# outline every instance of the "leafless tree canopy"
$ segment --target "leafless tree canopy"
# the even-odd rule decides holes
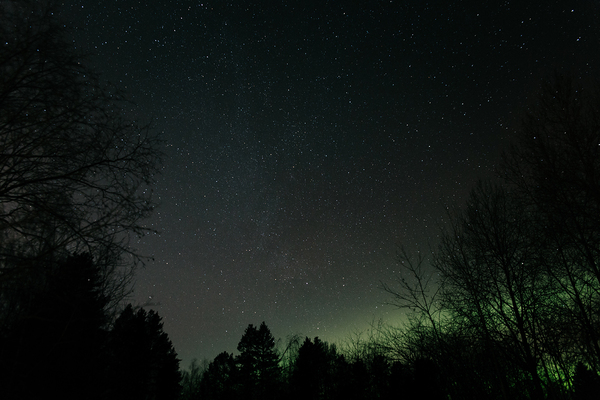
[[[45,258],[54,257],[61,253],[89,252],[99,264],[115,263],[125,254],[134,254],[128,243],[130,234],[140,235],[147,231],[140,222],[153,210],[150,188],[160,163],[159,139],[149,131],[149,127],[127,118],[123,107],[128,104],[122,93],[100,82],[97,76],[80,62],[81,58],[65,39],[63,29],[53,16],[51,7],[41,5],[35,1],[1,1],[0,6],[0,259],[1,274],[6,277],[14,266]]]
[[[526,111],[515,144],[505,155],[499,173],[503,183],[478,182],[464,208],[450,215],[449,222],[441,234],[440,246],[433,253],[429,269],[421,268],[422,258],[413,263],[406,253],[399,254],[404,276],[394,285],[384,285],[384,289],[393,295],[395,305],[415,311],[401,335],[391,330],[386,332],[391,348],[407,360],[413,353],[436,361],[451,377],[451,382],[461,381],[460,389],[451,397],[478,398],[513,398],[517,395],[536,399],[566,396],[579,385],[600,388],[600,318],[600,195],[600,87],[594,82],[584,82],[558,75],[542,85],[540,92]],[[589,368],[591,381],[584,384],[581,377]],[[461,374],[463,365],[472,366],[474,373]]]

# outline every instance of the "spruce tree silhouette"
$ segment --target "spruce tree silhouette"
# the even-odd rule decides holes
[[[275,350],[275,340],[269,329],[263,321],[258,329],[250,324],[245,331],[237,347],[240,353],[236,360],[239,366],[241,392],[243,397],[249,399],[267,399],[276,398],[280,390],[281,372],[278,362],[278,356]]]
[[[116,320],[113,328],[110,332],[107,345],[110,353],[109,368],[109,391],[108,396],[113,399],[173,399],[178,397],[181,391],[180,381],[181,377],[177,355],[167,334],[163,332],[161,319],[157,313],[152,310],[148,312],[140,308],[136,313],[129,304]]]

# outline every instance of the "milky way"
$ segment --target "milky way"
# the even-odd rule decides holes
[[[357,2],[315,1],[259,2],[137,1],[65,1],[62,14],[78,48],[91,55],[87,62],[107,79],[128,91],[138,106],[132,115],[154,122],[156,131],[164,133],[166,158],[154,192],[160,205],[148,225],[162,232],[137,241],[141,253],[155,256],[137,275],[133,302],[154,303],[185,366],[194,357],[210,359],[222,351],[234,351],[246,325],[265,321],[277,338],[297,333],[337,341],[381,318],[393,324],[401,318],[380,288],[380,282],[391,282],[398,271],[395,254],[398,244],[425,249],[434,245],[448,206],[460,205],[477,178],[491,176],[502,149],[508,144],[522,112],[542,79],[557,70],[587,75],[597,73],[599,52],[598,7],[593,1],[514,2],[510,1],[387,1]]]

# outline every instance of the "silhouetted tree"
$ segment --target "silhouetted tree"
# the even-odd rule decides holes
[[[201,389],[203,377],[208,367],[205,365],[201,366],[196,359],[193,359],[188,369],[183,371],[182,372],[181,388],[182,386],[181,400],[193,400],[201,398]],[[206,359],[203,364],[207,363]]]
[[[180,384],[181,376],[177,355],[168,336],[162,329],[163,325],[158,314],[152,310],[147,312],[143,309],[134,311],[132,306],[128,305],[116,320],[109,335],[107,346],[110,353],[108,390],[106,396],[112,399],[174,399],[180,395],[181,388]]]
[[[415,259],[405,248],[401,247],[398,253],[397,258],[401,268],[400,274],[393,286],[382,281],[382,289],[393,296],[391,304],[403,310],[407,310],[415,315],[419,315],[420,323],[430,326],[434,335],[438,335],[441,331],[442,318],[442,308],[439,301],[440,291],[443,285],[443,282],[438,274],[428,268],[430,262],[420,251]]]
[[[531,398],[543,399],[542,383],[538,370],[544,357],[539,338],[540,321],[551,306],[555,294],[538,257],[539,243],[541,239],[530,232],[530,219],[526,209],[517,204],[503,188],[489,183],[480,182],[472,192],[464,211],[457,214],[451,221],[451,229],[442,236],[441,245],[434,266],[444,280],[443,301],[455,321],[460,321],[466,331],[482,344],[491,357],[499,357],[502,353],[510,363],[531,377]]]
[[[298,356],[295,363],[291,379],[291,393],[293,398],[302,399],[327,399],[332,389],[327,386],[331,384],[332,364],[335,360],[336,354],[331,352],[326,343],[315,337],[313,342],[307,336],[298,352]]]
[[[148,232],[139,220],[149,215],[153,208],[148,187],[153,182],[161,157],[158,139],[150,134],[148,127],[126,117],[124,96],[117,90],[101,83],[94,72],[85,67],[70,41],[65,37],[63,25],[56,19],[54,9],[45,1],[8,0],[0,2],[0,163],[0,297],[5,287],[20,277],[16,270],[41,266],[40,261],[58,260],[74,253],[90,253],[98,267],[116,270],[124,266],[123,254],[136,256],[129,244],[129,235]],[[114,285],[127,284],[128,280],[113,280]],[[127,260],[128,268],[136,264]],[[114,295],[110,301],[120,301]]]
[[[368,398],[369,375],[365,362],[361,359],[356,359],[350,362],[342,354],[336,358],[334,366],[334,389],[332,398],[337,399],[359,400]]]
[[[20,311],[17,318],[10,324],[2,327],[0,347],[0,384],[3,398],[36,398],[59,395],[63,398],[98,398],[103,384],[103,346],[106,334],[105,329],[108,319],[105,308],[109,301],[103,290],[103,278],[99,267],[95,265],[89,255],[77,255],[57,263],[48,263],[33,269],[40,274],[29,279],[36,279],[36,285],[27,285],[26,289],[35,291],[20,295]]]
[[[121,92],[101,82],[95,73],[82,64],[82,59],[66,36],[64,24],[57,20],[53,1],[8,0],[0,2],[0,172],[0,327],[2,378],[18,397],[27,398],[38,388],[49,393],[60,392],[62,398],[102,396],[106,386],[107,359],[105,326],[111,312],[129,289],[133,269],[141,259],[129,245],[130,234],[140,235],[147,231],[140,222],[153,208],[149,190],[160,161],[159,140],[151,134],[148,127],[128,118],[124,107],[130,105]],[[26,371],[39,371],[37,384],[22,381]],[[147,322],[149,326],[159,324],[151,314]]]
[[[517,142],[506,155],[500,172],[525,206],[535,207],[536,219],[530,229],[542,232],[545,239],[545,251],[541,252],[548,273],[561,288],[561,300],[565,306],[556,313],[561,317],[551,324],[560,327],[563,352],[567,344],[564,340],[569,336],[574,339],[571,349],[596,370],[600,369],[600,268],[600,87],[597,82],[575,81],[572,77],[558,75],[552,80],[543,84],[540,93],[528,110],[518,134]]]
[[[394,296],[391,304],[408,311],[406,321],[402,328],[386,328],[381,330],[384,343],[395,360],[401,361],[394,363],[394,372],[391,376],[392,392],[399,389],[396,374],[403,369],[402,385],[408,386],[403,389],[409,399],[418,395],[411,392],[414,385],[414,365],[424,359],[432,360],[440,368],[451,383],[447,387],[453,398],[460,395],[492,398],[491,390],[507,398],[512,398],[507,394],[508,382],[502,382],[505,370],[500,365],[500,360],[490,358],[492,348],[498,353],[489,340],[481,340],[484,336],[472,330],[466,330],[474,328],[461,317],[451,313],[451,305],[445,297],[452,288],[447,276],[431,265],[436,259],[436,254],[431,252],[431,259],[427,259],[420,251],[415,258],[402,247],[398,255],[401,271],[395,285],[382,284],[383,289]]]
[[[237,347],[240,353],[236,360],[239,367],[241,389],[245,398],[267,399],[277,397],[278,393],[280,389],[281,373],[278,363],[279,358],[275,350],[275,341],[270,331],[263,321],[258,329],[251,324],[247,327]]]
[[[441,369],[445,387],[453,398],[527,398],[564,397],[569,395],[568,387],[573,383],[581,396],[585,396],[588,378],[594,382],[600,365],[600,86],[557,75],[554,80],[543,85],[540,94],[529,107],[518,134],[517,142],[506,155],[499,171],[504,186],[480,182],[473,191],[464,210],[452,215],[447,229],[442,233],[439,251],[433,255],[433,274],[429,275],[421,268],[422,258],[413,263],[405,255],[401,258],[410,276],[399,279],[399,287],[383,286],[394,295],[398,305],[417,311],[409,316],[408,327],[399,333],[387,333],[394,352],[406,365],[413,366],[418,358],[429,359]],[[431,290],[428,276],[440,277]],[[576,378],[572,372],[578,364]]]
[[[290,390],[290,384],[298,356],[299,350],[303,343],[300,335],[296,334],[287,336],[285,345],[282,350],[278,350],[279,358],[279,363],[281,370],[282,381],[284,384],[286,390]]]
[[[343,398],[360,400],[369,398],[369,386],[370,376],[365,361],[361,359],[357,359],[349,364],[349,373],[347,382],[347,386],[350,393]]]
[[[239,377],[238,368],[232,354],[226,352],[222,352],[211,361],[208,367],[203,373],[202,378],[200,392],[200,398],[210,400],[232,400],[240,397]]]

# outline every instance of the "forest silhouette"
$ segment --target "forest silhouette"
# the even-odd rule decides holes
[[[145,124],[125,118],[126,98],[80,63],[80,56],[70,47],[50,7],[41,7],[34,1],[0,2],[0,33],[4,39],[0,49],[0,396],[4,399],[28,399],[47,397],[105,399],[528,399],[596,399],[600,390],[600,97],[599,83],[557,74],[540,85],[539,93],[526,108],[512,147],[505,152],[494,180],[477,182],[465,206],[449,211],[449,223],[441,230],[439,247],[413,253],[401,247],[397,255],[401,270],[396,281],[381,284],[396,306],[408,312],[405,324],[373,326],[366,339],[356,338],[339,347],[317,338],[292,337],[281,347],[264,322],[246,327],[235,353],[223,352],[203,365],[195,361],[184,371],[158,314],[126,303],[135,269],[143,259],[129,247],[129,236],[147,232],[141,221],[153,211],[153,201],[147,194],[160,164],[159,140]]]

